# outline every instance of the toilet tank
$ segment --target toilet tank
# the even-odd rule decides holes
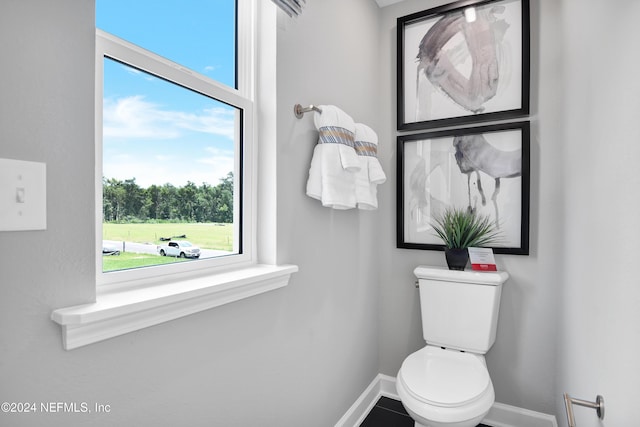
[[[495,341],[502,285],[509,277],[507,272],[454,271],[444,268],[420,266],[413,271],[419,281],[419,287],[423,334],[424,338],[428,344],[480,354],[485,354],[491,347]]]

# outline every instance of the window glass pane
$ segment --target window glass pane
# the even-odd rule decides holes
[[[109,271],[239,253],[239,206],[234,201],[234,195],[238,195],[240,142],[239,135],[241,115],[238,109],[108,58],[104,58],[103,139],[103,271]]]
[[[112,34],[187,67],[199,73],[232,87],[236,87],[236,0],[96,0],[96,26],[102,30]]]

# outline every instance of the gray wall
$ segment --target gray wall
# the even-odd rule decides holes
[[[592,0],[587,8],[579,0],[567,0],[564,4],[559,17],[565,40],[564,59],[566,63],[563,103],[566,112],[563,145],[563,157],[569,160],[564,175],[566,216],[570,218],[561,236],[565,244],[567,262],[563,281],[564,301],[560,321],[559,369],[557,393],[567,392],[576,397],[593,401],[598,393],[605,398],[605,419],[601,423],[592,410],[576,408],[576,424],[583,427],[637,425],[637,386],[640,382],[640,370],[637,365],[640,348],[640,289],[638,285],[637,268],[640,251],[636,240],[640,235],[638,212],[640,208],[640,178],[636,161],[640,156],[640,129],[637,124],[640,113],[640,82],[638,75],[640,52],[637,48],[640,31],[636,21],[640,13],[640,3],[636,1],[619,1],[614,6],[606,0]],[[558,415],[563,413],[562,403],[558,402]]]
[[[606,398],[607,416],[601,424],[591,410],[575,410],[579,426],[632,425],[636,420],[633,398],[639,379],[636,354],[640,349],[639,311],[640,291],[633,271],[640,252],[635,240],[640,234],[637,218],[640,201],[637,190],[640,183],[635,162],[639,155],[640,86],[637,77],[640,54],[633,44],[638,38],[638,28],[633,21],[640,11],[638,2],[622,1],[614,7],[607,1],[584,2],[577,0],[531,1],[531,88],[532,92],[531,201],[531,256],[497,256],[498,264],[512,274],[503,291],[497,341],[486,357],[499,402],[556,415],[561,426],[567,425],[561,393],[592,400],[600,393]],[[380,293],[380,371],[395,376],[405,356],[423,345],[417,296],[411,271],[416,264],[444,264],[442,254],[394,249],[394,230],[390,228],[383,233]],[[381,10],[381,71],[383,116],[395,117],[395,69],[384,65],[395,61],[395,18],[444,3],[410,0]],[[380,211],[383,223],[394,223],[394,207],[385,205]],[[393,206],[394,183],[382,190]],[[395,165],[395,152],[389,151],[387,170]],[[392,119],[384,131],[392,138],[395,133]]]
[[[562,104],[558,98],[560,91],[558,74],[560,70],[557,20],[554,15],[559,3],[532,1],[532,62],[531,206],[531,254],[527,256],[496,255],[498,265],[512,275],[503,289],[496,343],[487,355],[487,363],[494,385],[498,402],[548,413],[555,413],[556,342],[558,299],[561,292],[560,265],[563,245],[558,236],[563,224],[563,188],[560,184],[562,168],[560,122]],[[379,322],[380,336],[380,371],[395,377],[404,357],[424,345],[420,321],[419,302],[412,272],[418,264],[445,265],[443,252],[395,249],[395,229],[391,226],[382,228],[380,286],[381,298]],[[395,152],[396,64],[396,18],[445,3],[441,1],[408,0],[382,9],[381,22],[380,61],[383,116],[388,117],[381,131],[390,142],[385,154],[386,170],[395,170],[396,156]],[[395,224],[395,174],[384,188],[381,198],[387,201],[380,210],[381,224]]]
[[[113,407],[110,415],[0,415],[0,425],[150,425],[299,426],[331,426],[379,372],[395,376],[403,358],[423,345],[417,296],[412,271],[419,264],[445,265],[442,252],[395,249],[395,19],[443,2],[411,0],[379,10],[372,0],[319,0],[308,2],[304,15],[296,20],[281,19],[278,31],[277,206],[278,261],[300,265],[289,287],[72,351],[62,351],[59,328],[49,320],[51,309],[89,301],[94,297],[93,232],[93,132],[93,4],[85,0],[4,0],[0,5],[0,54],[4,65],[0,82],[0,157],[46,162],[48,178],[48,229],[42,232],[0,232],[0,401],[53,401],[105,403]],[[513,276],[504,288],[497,342],[486,356],[499,402],[548,413],[563,413],[558,401],[563,390],[588,398],[599,392],[618,398],[610,400],[617,415],[633,390],[622,386],[640,348],[634,312],[639,290],[626,268],[609,277],[596,266],[600,255],[606,267],[633,264],[639,254],[633,238],[640,233],[634,220],[640,203],[632,189],[639,183],[636,168],[640,88],[627,82],[640,62],[621,18],[638,16],[628,0],[615,9],[602,0],[589,10],[576,0],[532,1],[532,125],[531,256],[498,256],[498,263]],[[338,104],[357,120],[371,125],[380,135],[380,158],[389,180],[380,187],[378,212],[330,211],[304,195],[304,186],[316,136],[310,115],[298,121],[290,111],[297,104]],[[592,351],[597,341],[580,328],[584,321],[606,337],[610,348],[624,341],[625,352]],[[602,16],[612,33],[604,40],[593,31]],[[624,241],[622,265],[608,248]],[[613,82],[599,79],[617,69]],[[604,366],[589,378],[585,373],[597,365]],[[614,426],[630,420],[613,415]],[[592,55],[594,44],[606,57]],[[611,228],[594,233],[604,223]]]
[[[93,250],[94,120],[94,17],[93,2],[85,0],[5,0],[0,3],[0,51],[3,67],[0,80],[0,157],[45,162],[48,169],[48,226],[46,231],[0,232],[0,401],[39,402],[94,402],[112,405],[110,414],[0,414],[0,425],[23,426],[129,425],[148,426],[333,426],[378,372],[377,287],[375,280],[377,213],[331,212],[304,195],[304,185],[315,138],[310,117],[297,121],[291,112],[294,103],[339,103],[358,120],[376,125],[377,113],[376,74],[377,56],[378,8],[369,0],[350,1],[337,20],[334,13],[341,0],[311,2],[302,19],[283,22],[278,33],[278,107],[282,113],[278,120],[278,244],[280,261],[300,265],[289,287],[65,353],[62,348],[59,327],[49,320],[51,309],[91,301],[95,294]],[[363,19],[355,32],[352,22]]]

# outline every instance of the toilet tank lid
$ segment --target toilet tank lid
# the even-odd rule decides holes
[[[456,270],[450,270],[445,267],[419,266],[413,272],[418,279],[445,281],[489,285],[501,285],[509,278],[509,274],[504,271],[491,272],[466,270],[462,271]]]

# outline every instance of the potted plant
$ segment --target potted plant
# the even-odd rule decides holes
[[[500,235],[500,231],[495,229],[493,222],[489,217],[478,214],[474,211],[468,208],[460,209],[451,207],[446,209],[443,214],[435,219],[435,223],[432,225],[436,234],[444,241],[447,264],[450,270],[464,270],[469,258],[468,247],[480,247],[487,246],[499,240]]]

